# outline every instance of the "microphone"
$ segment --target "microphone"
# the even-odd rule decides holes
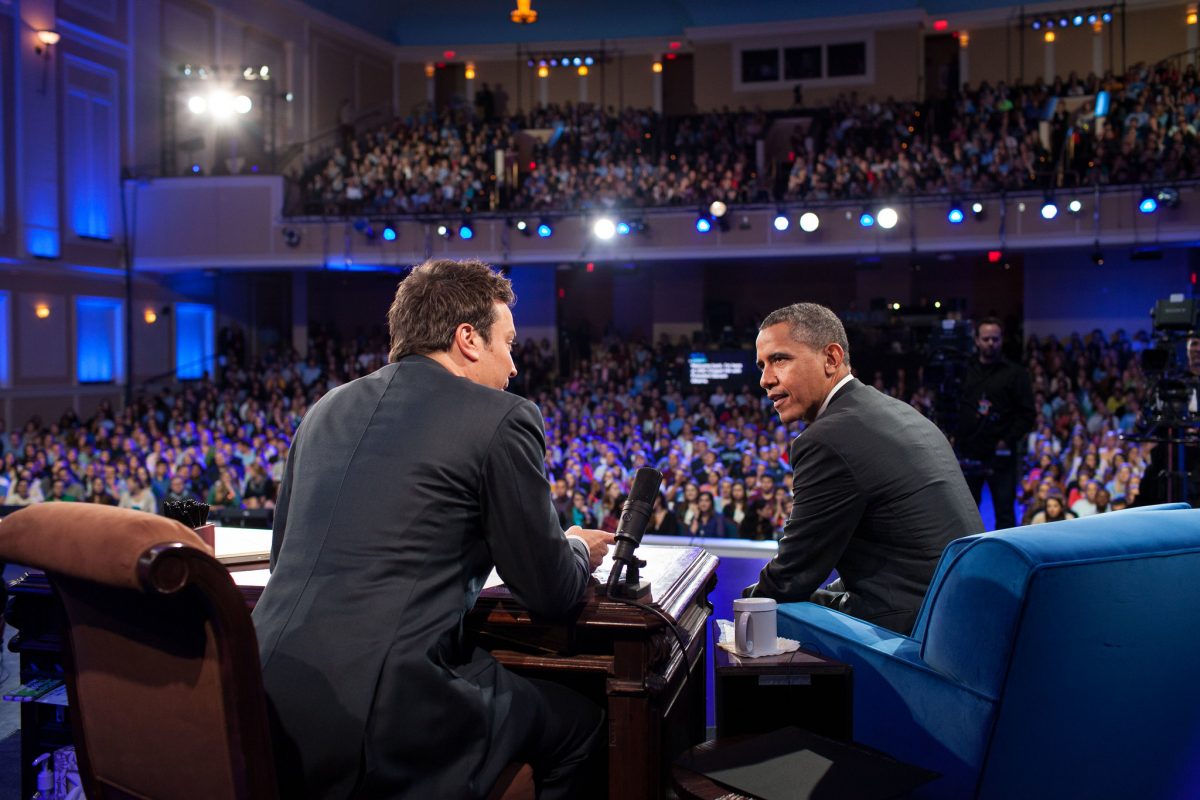
[[[615,535],[616,543],[608,584],[608,594],[612,596],[641,597],[649,592],[649,582],[639,580],[638,569],[646,563],[636,558],[634,554],[647,528],[655,499],[662,481],[662,474],[655,469],[644,467],[637,471],[628,498],[624,505]],[[621,577],[623,571],[627,574],[622,584]]]

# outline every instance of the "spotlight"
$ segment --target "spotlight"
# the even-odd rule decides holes
[[[549,66],[554,67],[558,66],[558,60],[555,58],[551,58],[549,61]]]
[[[233,102],[233,108],[236,113],[245,115],[252,110],[252,102],[251,98],[245,95],[238,95]]]
[[[1072,199],[1068,205],[1068,209],[1071,213],[1076,214],[1080,213],[1082,209],[1082,202],[1077,199]]]
[[[773,224],[776,231],[783,232],[788,230],[790,223],[786,214],[780,212],[774,217]]]
[[[628,235],[631,231],[631,227],[629,223],[624,221],[618,221],[615,228],[617,235],[624,236]]]
[[[515,228],[525,236],[530,236],[531,234],[530,227],[527,221],[522,219],[515,222]]]
[[[222,91],[215,91],[210,96],[208,102],[208,107],[215,118],[225,118],[231,116],[234,111],[234,99],[229,93]]]
[[[800,216],[799,221],[800,228],[807,233],[815,232],[819,227],[820,222],[817,214],[813,212],[805,212]]]
[[[1040,212],[1043,219],[1048,220],[1052,220],[1058,215],[1058,208],[1054,201],[1047,199],[1041,207]]]
[[[1042,25],[1042,21],[1035,19],[1031,24],[1032,29],[1036,31],[1041,29]]]
[[[707,217],[701,216],[696,219],[695,226],[696,230],[701,233],[706,234],[712,230],[712,221]]]
[[[446,239],[452,238],[453,234],[449,227],[444,223],[438,225],[436,229],[437,236]]]
[[[1087,17],[1087,22],[1091,25],[1095,24],[1099,18],[1097,14],[1093,13]]]
[[[984,213],[984,207],[982,203],[977,201],[972,204],[971,208],[973,215],[979,216]]]
[[[1049,29],[1053,29],[1055,26],[1055,21],[1052,19],[1048,19],[1043,22],[1045,28]]]
[[[714,200],[709,207],[709,213],[715,218],[721,218],[727,213],[727,207],[725,203],[719,200]]]
[[[870,212],[864,211],[859,218],[859,222],[860,226],[867,228],[871,227],[875,225],[875,218]]]
[[[553,231],[552,227],[548,221],[542,221],[537,228],[537,233],[539,237],[544,239],[552,237]]]
[[[1101,18],[1104,23],[1110,23],[1113,17],[1111,12],[1104,12]]]
[[[459,227],[458,232],[459,237],[464,240],[469,240],[473,238],[474,234],[472,226],[468,223],[464,221]]]
[[[1164,206],[1168,208],[1176,208],[1179,204],[1180,199],[1178,190],[1172,187],[1165,187],[1160,189],[1156,192],[1155,197],[1160,206]]]
[[[880,209],[877,215],[877,220],[880,227],[884,229],[891,229],[895,227],[898,222],[898,214],[892,207],[885,207]]]
[[[957,205],[952,206],[947,213],[947,219],[949,223],[957,225],[963,222],[965,216],[961,207]]]
[[[383,239],[386,241],[395,241],[397,237],[396,229],[389,225],[384,227],[382,234]]]
[[[1151,214],[1157,211],[1158,207],[1158,202],[1154,196],[1145,196],[1140,202],[1138,208],[1142,214]]]
[[[583,64],[581,57],[574,57],[572,60],[572,64],[577,67]]]
[[[1084,18],[1082,14],[1076,14],[1072,19],[1072,26],[1078,27],[1083,24]]]
[[[593,234],[599,239],[607,241],[612,239],[616,232],[616,225],[610,218],[602,217],[593,222]]]
[[[199,164],[194,163],[190,169],[193,174],[198,174],[201,172],[201,168]]]
[[[1066,28],[1069,23],[1069,18],[1065,17],[1060,17],[1058,23],[1060,28]]]
[[[197,115],[201,115],[207,110],[208,104],[204,97],[198,96],[193,96],[188,99],[187,106],[190,112]]]

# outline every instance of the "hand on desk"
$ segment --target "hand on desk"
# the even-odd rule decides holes
[[[583,540],[587,545],[589,552],[590,569],[594,571],[602,562],[607,554],[608,547],[614,543],[614,534],[606,531],[591,529],[585,529],[578,526],[573,526],[566,531],[566,536],[575,536]]]

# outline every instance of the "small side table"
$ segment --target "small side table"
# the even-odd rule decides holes
[[[833,739],[851,741],[853,737],[853,714],[852,667],[847,664],[800,650],[783,655],[754,658],[742,658],[714,645],[714,671],[716,718],[716,737],[721,738],[759,734],[789,726],[796,726]],[[718,641],[714,622],[714,642]]]

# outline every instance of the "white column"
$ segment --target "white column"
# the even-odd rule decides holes
[[[1044,80],[1046,84],[1052,84],[1055,79],[1055,42],[1044,42]]]
[[[1103,29],[1102,27],[1094,31],[1092,45],[1092,72],[1099,77],[1104,75],[1104,42]],[[1193,31],[1189,27],[1189,32]]]
[[[663,108],[663,96],[662,75],[661,71],[652,72],[653,96],[653,105],[655,112],[661,115]]]
[[[538,87],[539,105],[544,107],[548,105],[548,89],[549,79],[548,77],[544,78],[538,77]]]
[[[967,47],[960,44],[959,51],[959,87],[955,88],[960,88],[969,82],[969,42]]]
[[[584,103],[588,102],[588,75],[580,75],[578,81],[579,79],[578,99],[580,103]]]
[[[425,65],[426,85],[426,102],[432,107],[435,102],[436,93],[435,88],[435,70],[432,64]]]

